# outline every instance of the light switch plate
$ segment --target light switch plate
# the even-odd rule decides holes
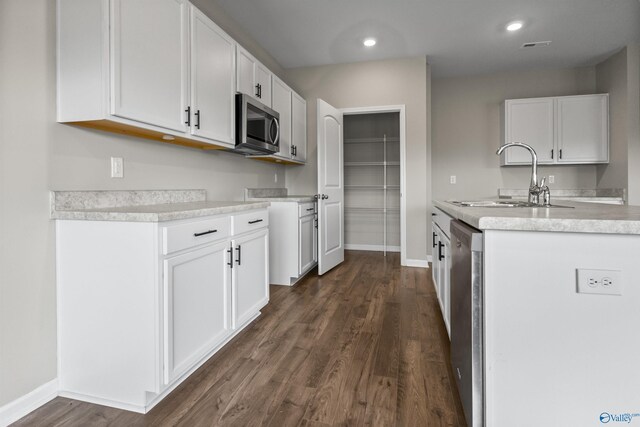
[[[622,281],[622,272],[618,270],[584,269],[577,269],[577,292],[580,293],[609,295],[622,295],[623,286]]]
[[[457,179],[455,175],[451,175],[450,178],[450,184],[456,184]]]

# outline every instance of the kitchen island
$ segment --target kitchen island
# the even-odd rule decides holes
[[[640,397],[640,343],[638,330],[640,319],[640,207],[602,205],[563,201],[558,203],[565,207],[531,208],[463,207],[437,200],[434,205],[447,214],[481,231],[483,244],[482,265],[483,287],[482,298],[484,426],[595,426],[608,419],[627,414],[640,423]],[[452,337],[457,325],[452,317]],[[452,235],[451,246],[455,249],[457,243]]]

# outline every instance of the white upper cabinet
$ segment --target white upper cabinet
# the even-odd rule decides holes
[[[292,90],[278,78],[274,76],[273,78],[272,93],[272,109],[279,113],[280,118],[279,121],[280,126],[279,143],[279,156],[287,158],[290,158],[292,154],[291,137],[292,133]]]
[[[294,146],[293,159],[302,162],[306,162],[307,156],[307,139],[306,116],[306,101],[296,93],[292,91],[292,145]]]
[[[58,122],[65,122],[152,139],[207,149],[234,147],[235,42],[209,19],[186,0],[57,0]]]
[[[238,44],[237,47],[237,91],[251,96],[257,99],[267,106],[271,108],[271,72],[248,52]]]
[[[556,111],[556,131],[558,146],[558,163],[605,163],[609,161],[608,144],[608,95],[602,94],[600,95],[574,96],[557,98]]]
[[[187,27],[187,17],[188,3],[184,0],[112,0],[111,5],[111,40],[113,45],[111,51],[111,113],[121,117],[182,132],[187,130],[185,110],[188,106],[187,56],[188,52]]]
[[[201,137],[234,145],[235,139],[235,84],[235,43],[232,38],[225,33],[198,9],[191,7],[190,18],[191,32],[191,106],[193,115],[191,126],[191,133]]]
[[[252,157],[260,160],[275,161],[282,164],[300,165],[306,163],[306,101],[275,75],[271,75],[270,97],[272,109],[279,113],[280,132],[279,137],[279,152],[274,155],[261,155]],[[238,49],[238,81],[241,75],[250,76],[251,63],[246,53]],[[246,90],[250,86],[246,84],[238,87],[239,91],[243,86]],[[240,65],[241,57],[245,65]]]
[[[552,151],[554,147],[554,111],[552,98],[531,99],[509,100],[505,101],[505,142],[519,142],[527,144],[534,148],[538,156],[539,163],[552,163]],[[531,164],[530,154],[525,150],[517,149],[507,149],[504,155],[506,163],[511,165],[522,164]]]
[[[513,142],[521,142],[532,146],[537,152],[539,164],[573,164],[604,163],[608,162],[609,141],[608,134],[608,94],[603,94],[507,100],[504,105],[504,143]],[[524,150],[506,150],[502,155],[502,165],[518,165],[531,163],[530,154]]]
[[[237,92],[244,93],[257,98],[257,88],[255,84],[255,59],[248,52],[238,45],[237,48],[237,66],[236,70],[237,74],[236,78],[237,86],[236,88]]]

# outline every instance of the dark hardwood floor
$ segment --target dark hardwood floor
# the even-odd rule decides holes
[[[466,426],[449,364],[449,344],[430,276],[430,270],[399,267],[399,254],[389,254],[386,258],[380,253],[347,251],[345,262],[321,278],[312,273],[294,288],[271,286],[271,302],[258,319],[147,414],[143,415],[59,397],[17,422],[18,426],[296,426]]]

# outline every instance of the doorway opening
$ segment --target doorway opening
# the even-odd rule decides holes
[[[395,107],[383,107],[343,109],[344,119],[343,136],[344,148],[344,229],[345,249],[387,252],[401,252],[401,264],[405,264],[404,201],[403,199],[405,183],[404,176],[404,105]]]

